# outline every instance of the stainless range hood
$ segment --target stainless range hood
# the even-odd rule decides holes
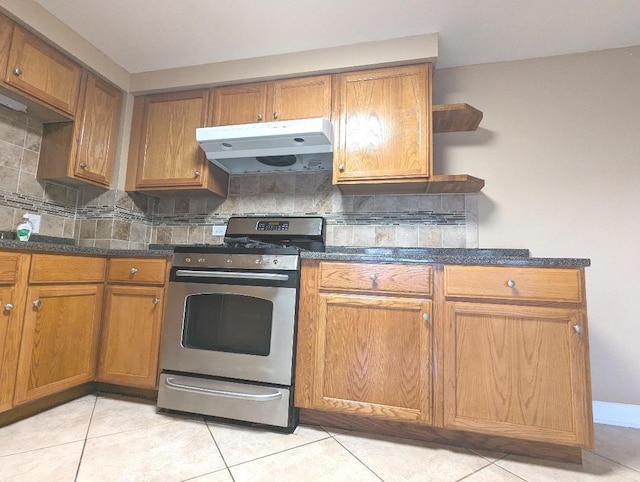
[[[332,129],[330,121],[324,117],[307,119],[200,128],[196,129],[196,139],[209,160],[231,174],[283,171],[332,170]]]

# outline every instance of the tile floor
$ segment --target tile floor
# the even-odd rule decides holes
[[[198,416],[186,417],[156,412],[155,405],[146,402],[100,395],[90,395],[0,429],[0,481],[101,481],[199,481],[203,482],[244,481],[428,481],[593,481],[640,481],[640,430],[596,425],[596,450],[584,452],[584,465],[564,464],[490,452],[474,451],[396,438],[378,436],[311,426],[300,426],[294,434],[287,435],[219,423]]]

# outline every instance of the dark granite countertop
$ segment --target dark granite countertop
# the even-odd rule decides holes
[[[301,259],[312,259],[346,261],[388,262],[429,263],[468,265],[528,266],[536,267],[581,267],[590,266],[590,259],[578,258],[530,258],[528,249],[484,249],[432,248],[364,248],[342,247],[328,247],[326,252],[302,252]]]

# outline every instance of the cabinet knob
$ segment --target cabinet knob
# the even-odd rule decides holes
[[[342,172],[344,171],[344,166],[345,165],[341,164],[338,166],[338,170]]]
[[[424,321],[428,321],[429,319],[430,318],[428,313],[423,313],[422,317]]]
[[[83,169],[85,169],[87,166],[87,164],[83,162],[79,164],[79,167]]]
[[[278,112],[274,112],[273,114],[273,118],[276,119],[278,119],[279,115]]]
[[[160,302],[160,299],[156,297],[154,297],[152,301],[153,304],[156,305]]]
[[[584,328],[580,325],[576,324],[577,325],[573,325],[573,330],[577,333],[582,333],[583,329]]]
[[[194,171],[194,178],[196,178],[200,177],[201,174],[200,171]]]
[[[15,76],[20,76],[22,74],[22,70],[20,68],[16,67],[13,72]]]
[[[376,274],[371,274],[370,277],[371,281],[375,282],[377,279],[377,278]]]
[[[14,306],[10,303],[8,303],[4,305],[4,310],[9,311],[13,310]]]
[[[37,299],[32,302],[33,307],[38,308],[41,306],[41,300]]]
[[[264,120],[263,119],[263,118],[262,114],[258,114],[257,116],[257,120],[260,121]]]
[[[517,283],[513,280],[508,280],[507,282],[507,286],[511,288],[514,288],[516,284]]]
[[[133,267],[130,269],[130,273],[133,274],[137,273],[138,271],[138,269],[134,267]]]

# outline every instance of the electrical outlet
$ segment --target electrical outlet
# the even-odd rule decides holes
[[[226,233],[226,225],[213,225],[212,228],[212,235],[215,236],[224,236]]]
[[[40,231],[41,215],[35,214],[28,214],[28,217],[33,227],[33,229],[32,233],[35,234],[39,233]]]

